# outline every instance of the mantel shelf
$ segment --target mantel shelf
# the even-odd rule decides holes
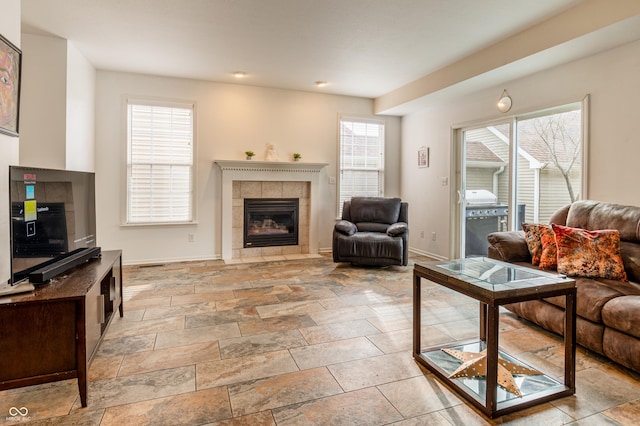
[[[308,172],[318,172],[323,168],[329,164],[327,163],[309,163],[300,161],[282,162],[247,160],[214,160],[214,163],[223,171],[233,170],[240,171],[272,171],[276,172],[285,171]]]

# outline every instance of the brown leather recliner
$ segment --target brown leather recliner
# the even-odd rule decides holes
[[[354,264],[378,266],[399,265],[407,266],[408,262],[408,203],[402,201],[398,198],[368,197],[354,197],[349,201],[344,202],[341,221],[336,222],[333,233],[333,262],[349,262]]]

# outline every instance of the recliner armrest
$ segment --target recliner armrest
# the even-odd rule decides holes
[[[345,220],[340,220],[334,225],[335,230],[345,235],[349,236],[354,234],[357,232],[357,228],[355,224],[349,221]]]
[[[407,232],[408,231],[408,227],[407,223],[403,222],[399,222],[392,224],[388,227],[386,231],[387,235],[392,236],[399,236]]]
[[[528,248],[523,231],[508,231],[504,232],[495,232],[491,233],[486,237],[490,245],[489,250],[490,253],[499,255],[498,260],[513,262],[516,261],[522,261],[531,262],[531,255]]]

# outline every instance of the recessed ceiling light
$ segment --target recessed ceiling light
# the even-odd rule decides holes
[[[246,72],[242,71],[235,71],[232,73],[234,77],[238,78],[242,78],[246,76],[247,74]]]
[[[324,87],[328,85],[328,82],[324,81],[316,81],[315,84],[317,87]]]

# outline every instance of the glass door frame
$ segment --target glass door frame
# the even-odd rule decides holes
[[[516,116],[510,116],[489,121],[485,121],[474,123],[469,123],[452,127],[452,158],[453,181],[451,187],[451,196],[452,204],[451,209],[455,226],[451,227],[452,231],[451,240],[451,253],[450,258],[454,259],[463,257],[463,247],[465,247],[466,239],[465,233],[466,227],[464,214],[466,210],[466,199],[465,195],[466,185],[466,170],[464,154],[466,153],[466,142],[463,138],[465,132],[486,127],[509,124],[509,142],[510,140],[508,167],[509,190],[508,195],[510,205],[515,197],[515,176],[511,166],[512,148],[515,135],[514,135]],[[516,218],[511,216],[517,213],[517,209],[509,209],[508,218],[508,229],[511,229],[511,224]]]
[[[513,165],[518,153],[517,134],[517,121],[557,111],[561,111],[570,105],[580,104],[582,133],[581,194],[580,199],[589,199],[588,170],[589,161],[590,95],[586,94],[582,99],[571,102],[566,102],[547,108],[541,108],[532,112],[497,118],[493,120],[475,121],[451,126],[451,145],[450,168],[451,172],[450,199],[450,209],[452,222],[450,226],[450,259],[462,258],[462,249],[465,243],[463,210],[460,205],[466,200],[461,199],[464,189],[462,185],[466,179],[463,156],[466,152],[463,137],[465,131],[503,124],[510,124],[509,135],[510,144],[508,166],[508,179],[509,183],[508,194],[509,211],[507,229],[513,230],[513,225],[518,219],[518,209],[511,206],[517,206],[517,170]]]

